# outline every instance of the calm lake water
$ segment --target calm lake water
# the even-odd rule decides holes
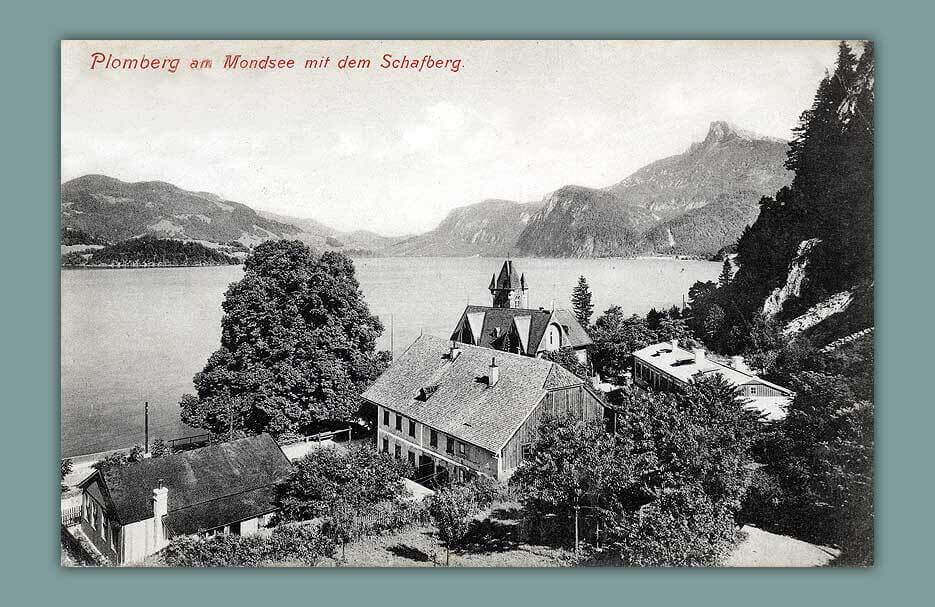
[[[222,298],[228,285],[243,276],[240,265],[200,268],[168,268],[109,270],[65,270],[61,272],[62,449],[65,456],[97,452],[143,442],[143,402],[150,402],[150,437],[168,439],[197,433],[178,420],[178,400],[185,392],[193,392],[192,379],[219,344]],[[422,332],[447,337],[467,303],[489,306],[488,286],[491,274],[499,270],[503,260],[484,258],[371,258],[355,260],[358,279],[372,312],[380,317],[386,328],[379,348],[390,349],[392,325],[396,353],[408,346]],[[677,304],[695,280],[715,280],[722,265],[704,261],[646,258],[642,259],[519,259],[514,263],[527,277],[530,307],[570,307],[570,295],[579,275],[585,275],[591,287],[596,314],[615,304],[630,314]]]

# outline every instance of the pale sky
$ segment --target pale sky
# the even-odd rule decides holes
[[[101,42],[62,42],[62,181],[95,172],[128,181],[165,180],[185,189],[212,192],[254,208],[314,219],[342,230],[365,229],[395,235],[431,230],[451,209],[492,197],[531,202],[566,184],[600,187],[611,185],[647,163],[682,151],[705,135],[711,120],[726,120],[748,130],[788,139],[800,113],[809,106],[823,72],[834,64],[837,42],[762,41],[758,42],[445,41]],[[181,57],[178,71],[90,69],[94,51],[120,58]],[[461,59],[459,71],[380,69],[383,54]],[[297,66],[290,70],[224,70],[224,55],[236,53],[248,58],[294,58]],[[340,70],[335,62],[346,55],[372,59],[370,70]],[[194,71],[187,64],[194,57],[212,58],[214,69]],[[328,69],[304,69],[305,59],[331,56]]]

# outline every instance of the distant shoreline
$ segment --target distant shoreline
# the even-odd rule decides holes
[[[61,266],[61,270],[89,270],[100,269],[104,270],[121,269],[187,268],[242,266],[243,262],[233,264],[154,264],[150,265],[136,264],[95,264],[75,265],[71,266],[65,265]]]
[[[566,260],[661,260],[684,261],[697,261],[715,263],[719,262],[701,257],[672,255],[635,255],[631,256],[564,257],[522,256],[507,256],[512,259],[543,259]],[[100,264],[66,265],[61,266],[62,269],[76,270],[87,269],[139,269],[162,268],[199,267],[222,267],[230,265],[243,265],[243,259],[239,263],[231,264],[218,263],[214,264]],[[495,259],[503,256],[455,255],[421,255],[417,256],[397,255],[367,255],[363,256],[348,256],[351,260],[362,259],[459,259],[486,258]]]

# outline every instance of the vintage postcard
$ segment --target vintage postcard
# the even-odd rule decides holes
[[[874,49],[871,40],[689,41],[66,41],[61,42],[61,562],[63,566],[204,567],[769,567],[868,566],[873,565],[874,355]]]

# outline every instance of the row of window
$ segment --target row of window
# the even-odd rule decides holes
[[[453,480],[460,481],[464,481],[476,476],[476,472],[468,468],[457,465],[452,468]],[[417,452],[407,448],[406,455],[408,463],[411,467],[416,468],[422,464],[422,462],[417,462]],[[396,459],[402,459],[403,445],[394,442],[393,449],[393,454]],[[390,453],[390,440],[384,437],[382,440],[381,450],[386,453]],[[448,465],[443,461],[437,461],[439,471],[449,470]]]
[[[677,384],[667,376],[654,370],[647,366],[637,362],[635,366],[636,373],[636,377],[648,383],[658,389],[671,389]]]
[[[451,437],[445,437],[446,443],[445,448],[445,452],[452,455],[456,454],[462,457],[466,457],[467,453],[467,449],[466,444],[456,440]],[[416,423],[413,419],[408,419],[398,414],[393,414],[395,417],[395,429],[402,433],[405,421],[406,423],[409,437],[416,438]],[[431,429],[429,439],[429,445],[433,448],[437,449],[439,445],[439,438],[437,430]],[[383,411],[383,425],[389,428],[391,412],[385,409]],[[387,439],[384,439],[384,451],[388,452]],[[399,452],[396,457],[399,458]]]
[[[403,422],[408,420],[408,432],[409,436],[414,437],[416,436],[416,422],[412,419],[407,420],[402,416],[398,414],[395,414],[395,430],[402,432],[403,430]],[[383,410],[383,426],[390,426],[390,412],[387,410]]]

